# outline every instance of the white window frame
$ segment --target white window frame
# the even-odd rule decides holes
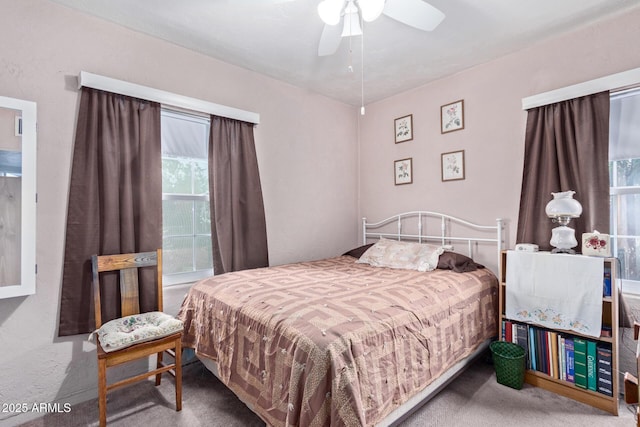
[[[618,202],[619,196],[626,195],[632,195],[636,194],[640,195],[640,186],[625,186],[621,187],[610,187],[610,211],[613,213],[618,211]],[[612,228],[611,232],[612,252],[612,256],[617,258],[618,250],[618,239],[631,238],[640,239],[640,236],[630,235],[619,235],[617,232],[618,227],[617,220],[617,215],[612,215]],[[640,280],[620,279],[623,292],[626,293],[640,294]],[[617,168],[613,167],[613,174],[616,175]],[[617,177],[614,176],[613,183],[617,182]],[[620,272],[621,278],[624,272]]]
[[[214,270],[211,268],[187,272],[167,274],[163,273],[163,287],[185,284],[194,282],[207,277],[214,275]],[[202,201],[209,203],[209,193],[201,194],[167,193],[162,192],[162,201],[170,200],[175,201],[189,201],[193,202]],[[192,224],[195,226],[190,234],[174,235],[168,237],[190,237],[192,240],[192,247],[195,247],[195,241],[197,237],[202,237],[206,236],[211,237],[211,234],[197,233],[195,229],[196,217],[195,219],[196,211],[192,204]],[[196,118],[200,115],[194,113],[181,111],[173,108],[163,107],[163,111],[166,111],[170,113],[190,115],[192,117]],[[196,262],[195,257],[195,251],[192,251],[192,265],[195,267]],[[191,179],[192,179],[191,186],[193,188],[195,175],[192,170]],[[198,119],[209,122],[209,117],[202,116]],[[163,232],[163,241],[165,237]]]
[[[189,272],[168,274],[163,274],[163,286],[170,286],[194,282],[201,279],[212,276],[214,272],[213,268],[209,269],[197,270]],[[189,195],[179,194],[163,193],[163,201],[168,200],[199,201],[204,201],[209,202],[209,195]],[[194,229],[191,234],[177,235],[172,235],[168,237],[191,237],[194,245],[195,243],[196,237],[203,237],[208,235],[206,234],[197,234]],[[193,222],[195,225],[195,209],[192,209],[192,216]],[[192,265],[195,265],[195,252],[194,250],[192,260]]]

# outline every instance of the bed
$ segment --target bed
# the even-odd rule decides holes
[[[503,223],[500,219],[492,226],[481,226],[439,213],[419,211],[397,215],[376,223],[363,222],[363,246],[342,255],[326,259],[229,273],[204,279],[193,286],[185,298],[178,316],[185,324],[183,346],[192,348],[207,367],[269,426],[369,426],[396,424],[441,389],[487,348],[497,329],[497,277],[487,268],[479,268],[471,259],[481,246],[492,245],[496,260],[502,246]],[[418,271],[431,268],[420,263],[420,269],[376,266],[371,254],[389,253],[389,247],[402,249],[393,253],[395,263],[399,254],[426,254],[429,262],[443,265],[430,271]],[[453,225],[471,228],[471,237],[452,236]],[[424,224],[435,218],[439,222],[438,233],[431,235]],[[467,255],[459,254],[456,245],[467,244]]]

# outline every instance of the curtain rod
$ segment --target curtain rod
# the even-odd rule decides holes
[[[173,106],[214,115],[243,121],[255,124],[259,124],[260,118],[259,114],[226,106],[157,89],[128,82],[94,74],[85,71],[81,71],[78,77],[78,87],[87,87],[156,102],[168,106]]]
[[[558,89],[527,97],[522,99],[522,108],[525,110],[580,97],[589,95],[608,90],[614,90],[640,84],[640,68],[636,68],[630,70],[606,76],[600,78],[577,84]]]

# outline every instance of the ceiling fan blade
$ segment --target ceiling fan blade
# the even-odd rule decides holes
[[[325,24],[322,32],[318,48],[318,56],[326,56],[334,54],[337,50],[340,44],[342,37],[342,25],[337,25],[333,26]]]
[[[400,22],[415,28],[425,31],[432,31],[442,22],[445,16],[440,10],[421,0],[387,0],[383,12],[384,14]]]

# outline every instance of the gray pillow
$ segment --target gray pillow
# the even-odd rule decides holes
[[[437,268],[440,269],[448,269],[458,273],[475,271],[479,268],[484,268],[484,266],[480,264],[476,263],[470,258],[464,255],[458,253],[446,251],[440,255]]]

